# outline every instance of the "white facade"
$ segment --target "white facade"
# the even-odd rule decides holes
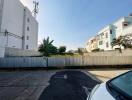
[[[26,49],[31,50],[35,50],[36,51],[37,50],[38,38],[38,23],[32,15],[30,11],[26,8],[25,9],[25,18],[24,22],[25,20],[24,24],[25,22],[24,26],[25,24],[24,28],[24,32],[23,32],[25,37],[24,40],[24,44],[23,42],[24,46],[23,47],[26,51]],[[28,45],[28,49],[27,47]]]
[[[99,36],[98,41],[98,48],[101,50],[112,50],[111,41],[112,43],[113,37],[111,37],[115,34],[112,32],[112,26],[110,25],[104,28],[100,31],[98,33],[98,38]]]
[[[98,49],[98,40],[97,42],[98,37],[93,37],[89,39],[87,43],[86,48],[87,52],[92,52],[94,50]]]
[[[114,23],[107,26],[98,32],[96,36],[98,37],[97,41],[98,43],[98,47],[100,50],[104,50],[104,51],[108,50],[112,50],[115,48],[112,48],[111,43],[112,42],[114,38],[118,38],[120,36],[132,34],[132,16],[127,16],[129,17],[124,17],[120,19]],[[86,49],[88,46],[87,44]],[[122,48],[123,50],[123,47]]]
[[[18,0],[0,0],[0,35],[1,33],[0,38],[0,57],[2,57],[4,56],[3,52],[5,47],[15,48],[27,50],[37,50],[38,34],[38,23],[34,17],[33,17],[31,13],[28,9],[29,8],[24,7],[24,5]]]
[[[116,37],[117,38],[120,36],[131,34],[132,34],[132,16],[127,16],[129,17],[124,17],[120,19],[112,25],[116,26],[115,27]]]

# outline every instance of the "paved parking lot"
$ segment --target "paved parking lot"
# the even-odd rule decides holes
[[[59,71],[53,70],[55,71],[11,71],[13,72],[0,71],[0,100],[41,100],[85,100],[87,96],[87,92],[97,84],[98,82],[94,80],[85,73],[87,73],[86,71],[72,70],[73,71],[67,70],[63,71]]]
[[[112,78],[117,76],[130,70],[131,69],[117,70],[108,69],[106,70],[99,70],[87,71],[90,73],[101,81],[104,82],[105,82],[111,79]]]
[[[97,84],[98,84],[100,83],[95,80],[94,80],[89,76],[82,71],[60,71],[62,72],[58,72],[52,76],[49,82],[50,84],[43,92],[41,95],[39,100],[86,100],[88,92],[90,92],[91,89]]]
[[[108,71],[97,71],[79,70],[54,70],[46,71],[42,70],[44,71],[0,71],[0,100],[86,100],[87,94],[96,84],[100,83],[101,82],[97,79],[102,79],[98,76],[102,76],[106,77],[107,75],[104,73],[107,73],[109,78],[113,78],[109,75],[112,71],[110,71],[109,70],[109,74]],[[123,72],[125,71],[120,71]],[[114,70],[113,71],[114,72],[115,72]]]
[[[4,71],[0,72],[0,100],[37,100],[43,91],[45,87],[47,87],[49,85],[48,82],[50,78],[54,72],[50,71],[22,71],[6,72],[2,72]]]

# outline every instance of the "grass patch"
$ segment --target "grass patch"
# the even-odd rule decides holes
[[[78,54],[65,54],[61,55],[52,55],[49,57],[80,57],[82,55]]]

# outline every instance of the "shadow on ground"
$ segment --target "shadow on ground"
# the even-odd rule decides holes
[[[98,82],[94,80],[90,77],[84,73],[80,71],[62,71],[60,72],[56,72],[56,74],[52,76],[49,82],[50,84],[43,92],[40,97],[39,100],[86,100],[88,91],[93,88],[97,83],[98,85]]]

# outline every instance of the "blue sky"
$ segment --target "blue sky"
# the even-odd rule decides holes
[[[73,49],[75,49],[79,47],[84,47],[87,40],[91,37],[95,35],[95,33],[99,31],[100,29],[109,24],[112,23],[117,20],[121,17],[129,15],[132,11],[132,0],[39,0],[40,3],[39,8],[39,14],[37,18],[37,19],[39,23],[39,41],[48,36],[52,39],[54,39],[54,45],[59,46],[63,46],[63,45],[67,46],[68,50]],[[32,0],[28,0],[30,1]]]

